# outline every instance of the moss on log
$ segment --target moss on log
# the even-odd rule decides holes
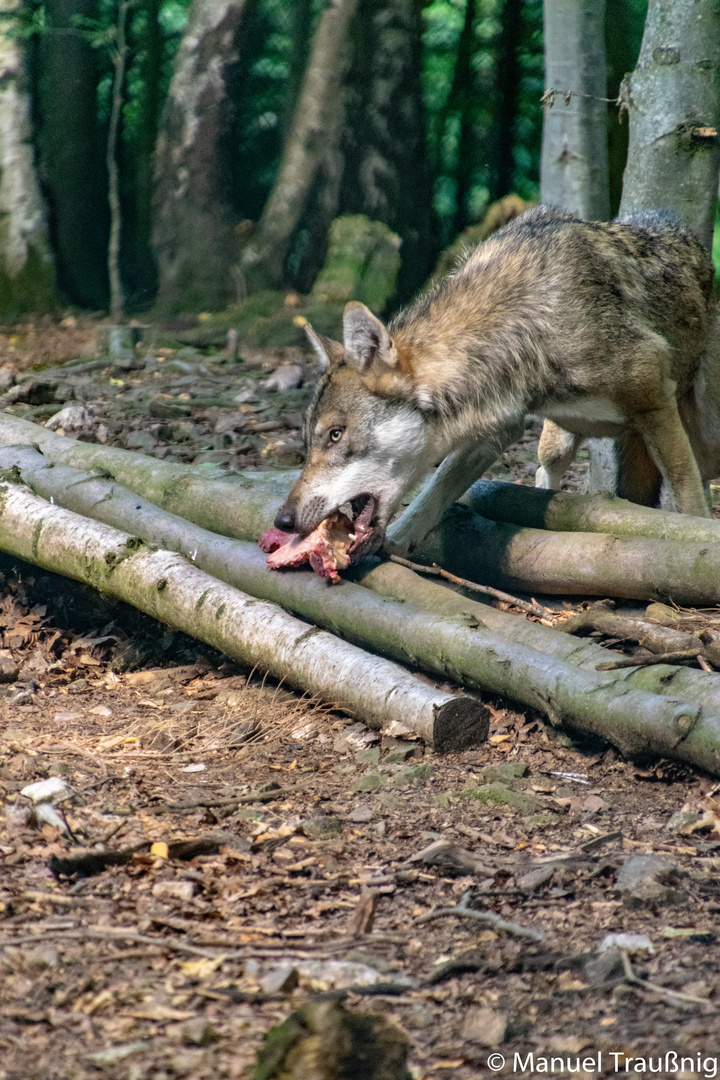
[[[720,771],[720,704],[709,708],[684,695],[662,696],[637,687],[632,675],[585,671],[555,657],[493,634],[484,620],[494,609],[463,599],[403,568],[389,565],[426,589],[437,590],[463,606],[431,614],[409,601],[375,595],[372,590],[348,581],[335,588],[308,572],[272,573],[267,570],[264,556],[255,545],[218,536],[162,511],[107,479],[80,476],[76,470],[50,466],[34,451],[6,449],[0,456],[0,465],[20,467],[23,476],[36,490],[103,520],[123,523],[125,529],[184,552],[209,574],[286,608],[353,641],[383,654],[477,688],[488,690],[541,710],[554,722],[603,736],[628,755],[659,754],[690,762],[712,771]],[[565,635],[548,632],[572,647],[578,645]]]
[[[647,537],[679,541],[720,543],[720,521],[643,507],[608,493],[590,495],[533,488],[522,485],[495,481],[478,481],[460,501],[476,513],[489,520],[508,523],[527,528],[566,532],[608,533],[620,537]]]

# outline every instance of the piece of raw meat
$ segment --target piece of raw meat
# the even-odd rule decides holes
[[[362,507],[355,521],[340,511],[323,520],[317,528],[305,537],[273,528],[265,532],[259,542],[261,549],[268,554],[267,564],[269,568],[275,570],[299,566],[308,562],[314,572],[335,584],[341,581],[337,571],[348,567],[354,554],[360,551],[372,534],[370,521],[374,508],[374,499],[367,497],[362,499]]]

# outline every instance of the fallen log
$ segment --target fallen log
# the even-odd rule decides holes
[[[490,632],[473,610],[491,613],[493,609],[446,592],[465,607],[440,619],[407,602],[396,602],[348,581],[335,588],[309,572],[270,573],[257,546],[213,534],[158,508],[108,480],[79,474],[77,470],[48,465],[36,451],[6,448],[0,455],[1,467],[16,466],[31,485],[59,502],[67,501],[106,521],[124,521],[126,529],[183,551],[214,577],[242,586],[249,593],[271,600],[348,638],[390,656],[479,689],[485,689],[541,710],[554,722],[603,736],[627,755],[660,754],[720,772],[720,703],[714,708],[703,707],[691,698],[663,696],[634,688],[632,678],[582,670],[523,645],[516,645]],[[444,594],[446,590],[397,565],[387,564],[379,570],[389,568]],[[575,644],[567,636],[557,634],[565,643]]]
[[[217,648],[236,660],[261,669],[361,718],[375,728],[397,718],[438,749],[456,748],[481,741],[488,735],[488,709],[472,697],[445,693],[430,687],[391,661],[374,656],[286,613],[276,605],[261,601],[212,577],[175,552],[151,547],[136,537],[54,505],[13,483],[0,483],[0,549],[32,563],[81,581],[127,602],[142,611]]]
[[[702,607],[716,606],[720,601],[720,544],[635,537],[619,537],[604,533],[571,532],[557,533],[490,521],[474,513],[466,506],[456,504],[448,510],[440,524],[414,551],[413,560],[430,565],[436,563],[460,576],[504,590],[548,594],[616,597],[645,600],[671,601],[680,605]]]
[[[426,579],[394,562],[373,563],[369,561],[353,568],[350,575],[353,580],[381,596],[406,602],[440,618],[473,618],[481,621],[488,630],[518,645],[522,645],[581,669],[596,672],[598,664],[608,660],[608,650],[586,639],[577,639],[560,631],[497,609]],[[713,714],[720,711],[720,674],[706,674],[684,667],[665,665],[646,670],[632,670],[625,677],[627,685],[663,696],[674,695],[696,701]]]
[[[616,536],[640,537],[693,542],[720,543],[720,521],[640,506],[609,493],[590,495],[533,488],[513,483],[479,480],[460,501],[478,515],[493,521],[504,522],[526,528],[565,532],[609,533]]]
[[[7,413],[0,413],[0,444],[32,444],[53,461],[82,469],[109,473],[120,483],[172,513],[178,514],[225,535],[254,541],[269,527],[297,476],[297,471],[231,473],[212,463],[190,466],[166,462],[132,451],[74,440]]]
[[[720,600],[720,544],[612,536],[604,533],[554,533],[489,521],[473,513],[468,507],[455,505],[412,557],[420,563],[437,563],[456,574],[498,589],[565,595],[591,595],[667,601],[690,606],[715,606]],[[165,463],[133,452],[70,440],[6,413],[0,420],[0,444],[32,442],[53,460],[78,467],[107,470],[120,482],[157,505],[222,535],[255,541],[269,527],[297,473],[228,473],[213,465],[185,466]]]
[[[196,558],[199,550],[207,558],[206,546],[218,555],[205,569],[226,581],[348,636],[344,623],[335,623],[323,588],[318,595],[321,602],[309,609],[309,594],[305,587],[296,592],[296,583],[305,579],[294,574],[267,574],[263,560],[255,546],[233,549],[227,564],[220,557],[220,539],[213,530],[193,531],[193,514],[205,520],[215,505],[221,518],[229,502],[227,480],[216,479],[200,506],[193,493],[185,504],[182,498],[183,484],[178,485],[173,499],[187,512],[185,517],[168,514],[162,520],[156,516],[157,506],[140,498],[120,499],[121,486],[103,486],[103,479],[85,474],[48,472],[48,459],[26,454],[21,459],[16,448],[0,449],[0,468],[22,467],[24,480],[41,496],[59,501],[63,506],[141,535],[148,540]],[[447,618],[475,618],[493,634],[590,671],[607,658],[605,650],[590,641],[577,641],[557,631],[466,598],[390,563],[373,564],[367,561],[346,574],[371,590],[403,602],[407,599],[421,609]],[[631,673],[627,678],[637,689],[694,700],[710,710],[720,710],[720,675],[709,677],[683,667],[663,667],[653,671]],[[259,474],[258,488],[252,488],[249,522],[259,517],[258,530],[264,530],[263,513],[275,506],[277,477]],[[135,458],[141,458],[141,479],[156,462],[133,452],[112,449],[125,474],[134,479],[131,467]],[[77,447],[80,458],[86,445],[49,434],[50,449],[55,452],[57,439],[62,453],[71,455]],[[240,521],[242,511],[234,507],[232,513]],[[31,432],[44,430],[23,422]]]

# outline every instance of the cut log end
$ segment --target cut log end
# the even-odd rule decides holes
[[[490,712],[488,708],[474,698],[463,696],[456,696],[442,704],[434,706],[433,745],[435,750],[442,753],[462,750],[482,744],[487,740],[489,732]]]

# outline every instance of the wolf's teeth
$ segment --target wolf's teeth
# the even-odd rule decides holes
[[[348,517],[352,520],[354,515],[350,501],[345,502],[347,503],[341,505],[338,509],[338,511]]]

